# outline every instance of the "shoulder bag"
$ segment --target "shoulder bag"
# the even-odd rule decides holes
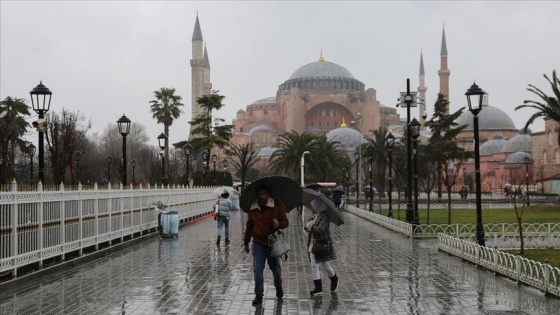
[[[269,245],[271,246],[271,255],[275,258],[281,257],[280,258],[285,261],[287,258],[287,254],[291,249],[289,244],[285,237],[285,233],[278,229],[277,231],[269,235],[268,238]]]

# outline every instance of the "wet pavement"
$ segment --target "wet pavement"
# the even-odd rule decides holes
[[[336,293],[325,292],[330,283],[326,273],[321,269],[325,289],[322,297],[311,298],[308,293],[313,287],[310,267],[305,249],[306,241],[300,217],[293,211],[289,215],[290,225],[286,232],[292,246],[288,260],[282,263],[285,296],[280,300],[276,298],[270,270],[265,268],[265,296],[263,306],[256,308],[251,305],[253,295],[252,255],[242,252],[242,238],[246,216],[243,212],[234,212],[231,218],[231,245],[215,247],[216,223],[210,218],[183,226],[177,239],[149,238],[119,251],[76,266],[69,266],[62,271],[43,275],[31,284],[0,287],[0,314],[559,314],[560,299],[546,296],[538,290],[521,285],[438,251],[435,239],[412,240],[345,212],[346,225],[330,227],[338,257],[333,263],[341,282]]]

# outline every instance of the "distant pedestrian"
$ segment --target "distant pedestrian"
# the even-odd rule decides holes
[[[222,235],[222,230],[225,225],[225,244],[226,246],[230,244],[229,235],[230,235],[229,230],[229,225],[230,213],[233,209],[233,204],[229,197],[230,196],[228,191],[224,190],[220,196],[220,198],[217,202],[218,207],[217,220],[217,236],[216,245],[220,246],[221,239]]]
[[[317,296],[322,295],[322,281],[319,269],[319,264],[322,265],[331,281],[330,286],[330,291],[333,292],[337,289],[339,279],[334,269],[331,264],[331,260],[336,259],[336,255],[334,251],[330,234],[330,222],[326,212],[327,205],[324,202],[317,198],[312,201],[313,210],[311,209],[314,213],[313,217],[305,224],[305,231],[309,232],[307,245],[311,268],[314,286],[314,289],[310,293],[311,296]],[[313,253],[313,248],[314,244],[328,244],[328,251],[320,254]],[[330,199],[332,195],[331,191],[327,189],[322,193]]]
[[[336,207],[340,210],[340,206],[342,201],[342,194],[338,191],[335,190],[333,193],[333,197],[332,200]]]
[[[468,194],[468,190],[466,186],[463,186],[461,190],[461,199],[465,199],[466,201]]]

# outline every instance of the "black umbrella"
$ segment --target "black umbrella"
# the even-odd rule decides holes
[[[334,224],[339,225],[344,224],[344,219],[342,213],[337,209],[335,204],[326,196],[324,194],[308,188],[304,188],[303,190],[301,202],[308,208],[316,210],[320,209],[314,209],[312,202],[313,200],[317,199],[325,205],[326,205],[326,210],[325,210],[330,222]]]
[[[302,188],[299,183],[287,177],[281,176],[267,176],[259,179],[253,182],[244,189],[242,191],[239,200],[241,209],[247,213],[250,209],[251,205],[257,200],[257,193],[256,189],[261,186],[266,187],[271,198],[282,205],[285,211],[288,212],[298,206],[302,198]]]
[[[315,189],[323,188],[323,186],[317,183],[311,183],[313,184],[309,184],[305,186],[305,188],[314,189]]]
[[[340,188],[336,188],[331,191],[335,194],[344,195],[345,193],[346,192],[342,189]]]

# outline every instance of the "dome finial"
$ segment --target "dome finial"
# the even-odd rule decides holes
[[[319,62],[324,62],[324,60],[322,52],[322,48],[321,47],[320,54]]]
[[[340,126],[341,128],[345,128],[348,126],[345,124],[345,120],[343,115],[342,120],[342,124]]]

